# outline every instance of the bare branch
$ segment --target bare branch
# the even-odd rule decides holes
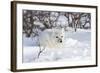
[[[39,52],[37,58],[39,58],[41,54],[45,49],[45,47],[44,45],[42,49],[40,44],[40,42],[38,46],[39,46]]]

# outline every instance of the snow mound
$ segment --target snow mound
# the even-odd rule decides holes
[[[74,33],[68,32],[70,33],[66,32],[66,37],[64,47],[61,49],[59,49],[55,48],[58,50],[47,48],[44,50],[43,51],[40,55],[38,58],[38,56],[40,49],[39,51],[39,46],[37,46],[36,41],[37,41],[36,36],[32,41],[31,39],[33,38],[28,38],[24,37],[23,42],[24,40],[23,46],[24,44],[23,49],[23,63],[38,62],[42,62],[57,61],[63,61],[72,60],[70,61],[75,60],[84,60],[88,58],[90,59],[91,57],[91,44],[90,46],[91,42],[91,34],[89,30],[85,31],[87,30],[80,30],[80,29],[76,32],[72,32]]]
[[[76,40],[71,39],[73,38],[67,38],[66,42],[67,40],[66,44],[65,42],[66,46],[72,46],[77,45],[75,44],[79,42]]]

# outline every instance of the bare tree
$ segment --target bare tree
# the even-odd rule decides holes
[[[67,29],[67,27],[73,28],[76,32],[77,28],[85,29],[86,28],[91,28],[91,17],[90,13],[73,12],[64,12],[50,11],[45,11],[31,10],[23,10],[23,33],[25,33],[27,37],[29,37],[33,34],[37,36],[37,34],[35,33],[39,32],[34,30],[37,29],[43,31],[46,29],[57,27],[62,27]],[[64,22],[64,20],[60,18],[62,16],[65,20]],[[66,22],[64,25],[62,24],[65,22]],[[89,26],[86,25],[88,24]]]

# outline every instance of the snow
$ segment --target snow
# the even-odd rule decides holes
[[[85,27],[90,27],[90,23],[86,23]]]
[[[56,61],[60,61],[65,60],[63,61],[72,60],[81,60],[90,59],[91,57],[91,30],[78,29],[77,32],[67,32],[66,30],[66,40],[65,45],[63,49],[56,49],[58,50],[46,48],[40,55],[38,59],[39,47],[37,45],[37,37],[33,38],[26,38],[23,34],[23,63],[37,62],[41,62]],[[42,46],[41,48],[43,48]]]
[[[56,12],[51,12],[50,15],[50,19],[51,21],[55,21],[56,20],[58,15],[60,15]]]
[[[68,18],[63,15],[60,15],[57,20],[57,23],[56,23],[59,27],[59,25],[65,27],[63,26],[68,26]]]
[[[40,26],[42,28],[46,27],[43,25],[44,24],[39,21],[34,21],[34,25]]]

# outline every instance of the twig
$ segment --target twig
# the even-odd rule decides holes
[[[38,44],[39,48],[39,52],[37,58],[39,58],[41,53],[45,50],[45,45],[42,50],[41,46],[39,42],[39,46]]]

